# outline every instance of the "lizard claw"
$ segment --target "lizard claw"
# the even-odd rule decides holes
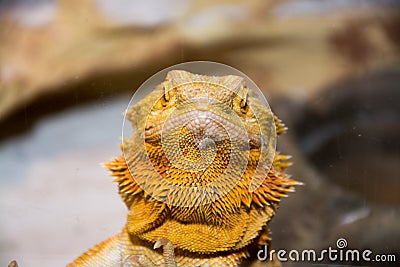
[[[163,256],[164,262],[163,267],[177,267],[177,266],[174,253],[174,248],[172,244],[168,239],[164,238],[162,238],[155,243],[153,248],[156,249],[163,247]],[[152,267],[156,267],[156,265],[146,257],[142,255],[141,256],[135,255],[133,255],[128,258],[124,264],[124,266],[128,267],[129,266]],[[11,267],[13,266],[8,266]]]
[[[163,238],[159,240],[155,243],[153,248],[156,249],[161,248],[159,247],[166,246],[168,244],[169,244],[173,245],[172,244],[168,239],[164,238]]]

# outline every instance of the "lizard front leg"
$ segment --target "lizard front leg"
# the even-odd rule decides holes
[[[163,267],[177,267],[177,264],[175,259],[174,250],[173,244],[167,239],[166,238],[162,238],[154,244],[154,249],[157,249],[161,247],[163,248],[163,255],[164,263]],[[143,256],[132,256],[128,258],[126,265],[130,267],[130,264],[137,264],[141,267],[155,267],[157,266],[146,257],[142,255]]]
[[[161,247],[163,248],[163,255],[164,263],[163,267],[177,267],[177,266],[174,253],[174,249],[173,245],[168,239],[164,238],[161,239],[154,244],[154,249],[157,249]],[[157,266],[146,257],[144,256],[132,256],[130,257],[129,257],[124,265],[126,267],[132,266],[132,264],[137,265],[137,264],[141,267],[155,267]],[[9,263],[8,267],[18,267],[18,263],[14,260]]]

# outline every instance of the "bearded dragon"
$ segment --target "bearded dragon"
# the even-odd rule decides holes
[[[247,87],[242,77],[231,75],[218,77],[194,74],[184,71],[175,70],[168,73],[165,80],[143,99],[128,110],[126,115],[134,129],[133,136],[124,139],[122,147],[123,154],[105,165],[111,172],[119,186],[119,193],[128,208],[127,222],[120,233],[91,248],[68,266],[234,266],[238,266],[247,260],[253,259],[258,248],[268,243],[270,239],[267,224],[276,212],[281,198],[293,191],[298,182],[289,178],[284,171],[291,164],[285,161],[290,157],[275,151],[275,137],[287,131],[284,125],[253,90]],[[162,245],[163,251],[157,250]]]

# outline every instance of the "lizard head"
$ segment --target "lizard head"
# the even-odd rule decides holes
[[[255,148],[261,145],[261,126],[257,119],[256,112],[265,117],[264,121],[269,121],[269,128],[265,127],[264,131],[271,145],[275,145],[274,140],[275,132],[272,114],[260,114],[269,112],[246,86],[243,78],[236,76],[211,77],[193,74],[183,71],[171,71],[158,90],[159,97],[155,102],[145,122],[145,142],[150,146],[155,146],[163,151],[168,160],[168,166],[174,168],[187,171],[200,178],[196,181],[189,179],[189,184],[200,186],[218,178],[216,173],[208,172],[206,175],[207,169],[219,164],[219,168],[225,169],[231,164],[235,164],[237,169],[244,169],[247,161],[243,157],[247,158],[251,147]]]

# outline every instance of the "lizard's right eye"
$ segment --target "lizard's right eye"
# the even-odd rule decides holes
[[[163,95],[164,101],[167,102],[170,100],[169,92],[165,91]]]
[[[162,105],[165,106],[167,105],[170,99],[170,92],[168,91],[168,87],[164,86],[164,93],[162,99]]]

